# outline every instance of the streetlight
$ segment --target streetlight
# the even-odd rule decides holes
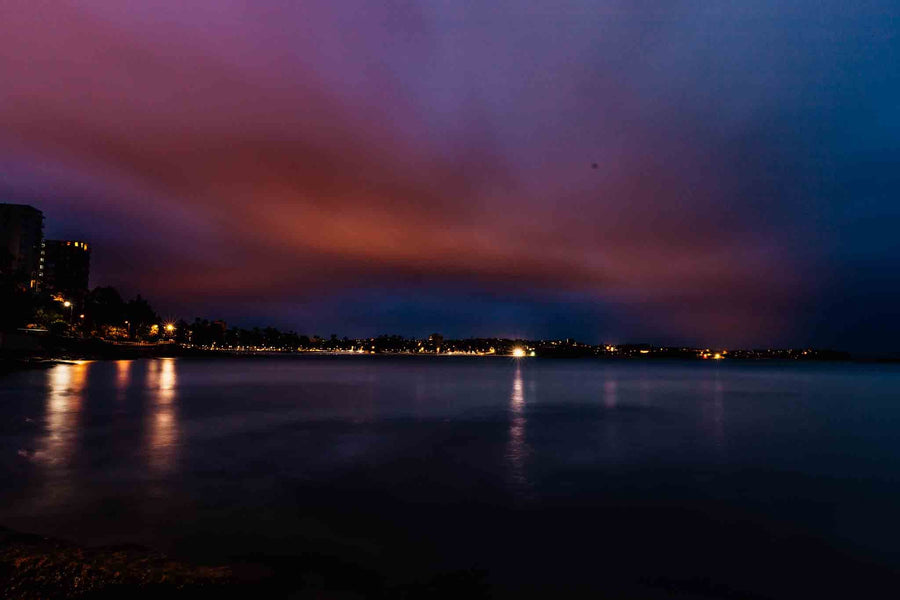
[[[66,300],[62,303],[64,307],[69,309],[70,315],[69,324],[71,325],[72,324],[73,316],[73,305],[70,301]]]

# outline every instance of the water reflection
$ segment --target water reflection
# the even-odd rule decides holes
[[[46,424],[45,433],[39,444],[35,456],[42,461],[54,466],[65,466],[71,464],[75,452],[83,400],[83,395],[89,367],[89,363],[84,362],[69,364],[59,364],[47,372],[48,392],[46,402]]]
[[[149,395],[149,410],[145,413],[146,451],[148,467],[158,474],[166,474],[174,468],[177,458],[180,434],[177,411],[176,394],[177,377],[176,360],[171,358],[164,358],[148,362],[146,387]]]
[[[29,504],[32,510],[41,511],[68,504],[76,490],[74,468],[78,450],[78,441],[81,434],[85,390],[90,364],[85,362],[57,365],[46,372],[47,393],[45,404],[44,429],[36,444],[34,455],[35,462],[42,467],[42,484]]]
[[[724,400],[725,388],[718,372],[714,376],[698,383],[699,408],[699,425],[706,437],[707,441],[720,456],[723,457],[726,443],[724,427],[725,413]]]
[[[620,445],[619,434],[620,420],[616,412],[607,412],[603,420],[605,432],[604,435],[608,452],[611,457],[618,459],[620,452]],[[603,387],[603,400],[605,408],[609,411],[613,411],[618,406],[618,380],[611,378],[611,373],[607,372]]]
[[[651,386],[650,382],[645,375],[641,380],[640,387],[640,404],[645,407],[650,406],[651,402],[650,400]]]
[[[121,401],[125,399],[127,389],[130,383],[132,365],[133,361],[129,360],[120,360],[116,362],[116,381],[117,399]]]
[[[527,495],[530,484],[527,477],[525,462],[528,452],[526,440],[526,426],[524,389],[521,371],[521,366],[517,364],[513,382],[512,392],[509,403],[510,422],[506,455],[506,459],[509,470],[509,474],[513,484],[522,495]]]
[[[714,386],[712,413],[712,417],[713,433],[716,444],[720,451],[724,449],[725,442],[724,427],[724,405],[723,401],[724,389],[721,381],[719,381],[718,372]]]
[[[607,379],[604,383],[604,403],[607,408],[611,409],[616,407],[618,402],[617,389],[618,385],[616,379]]]

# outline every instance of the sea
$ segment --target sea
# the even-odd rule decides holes
[[[281,581],[287,589],[321,590],[361,597],[426,596],[446,588],[459,591],[454,597],[483,597],[730,598],[896,597],[900,592],[900,365],[844,362],[703,361],[381,356],[270,356],[77,362],[0,376],[0,526],[93,546],[137,544],[198,564],[228,564]]]

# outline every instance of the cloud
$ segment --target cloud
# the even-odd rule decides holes
[[[48,216],[90,214],[84,235],[100,240],[94,280],[133,286],[163,302],[203,309],[225,299],[238,304],[256,296],[299,307],[324,295],[377,289],[440,289],[447,284],[472,293],[503,289],[531,299],[555,294],[560,303],[545,318],[564,311],[569,293],[621,314],[639,313],[663,332],[713,341],[745,341],[790,330],[791,319],[817,291],[808,269],[820,259],[807,242],[819,231],[806,220],[810,171],[785,150],[806,152],[812,140],[794,134],[781,117],[810,98],[790,82],[807,82],[815,60],[792,53],[783,67],[775,49],[790,50],[792,14],[706,10],[690,4],[634,10],[625,4],[489,7],[437,3],[414,11],[408,4],[223,3],[215,9],[156,2],[96,4],[80,8],[52,3],[13,2],[0,26],[0,73],[13,84],[0,100],[0,141],[10,164],[2,183],[11,193],[38,196]]]

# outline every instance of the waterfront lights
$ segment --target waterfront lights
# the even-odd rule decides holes
[[[525,357],[526,353],[524,349],[520,347],[515,347],[512,352],[512,356],[518,358]]]

